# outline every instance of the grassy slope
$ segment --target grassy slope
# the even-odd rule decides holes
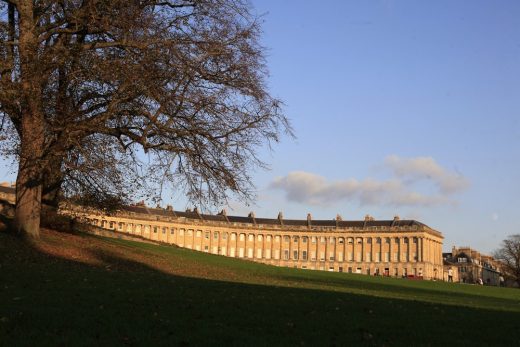
[[[40,245],[36,247],[25,244],[4,233],[0,233],[0,345],[93,345],[98,344],[135,345],[154,344],[177,345],[346,345],[504,345],[520,345],[520,290],[422,281],[413,281],[273,267],[166,246],[160,246],[82,235],[72,235],[45,231]]]

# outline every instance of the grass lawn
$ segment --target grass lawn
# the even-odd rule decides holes
[[[297,345],[342,346],[346,345],[391,346],[476,346],[520,346],[520,290],[425,281],[416,281],[274,267],[167,246],[162,246],[83,235],[76,235],[43,230],[41,242],[36,246],[23,242],[4,232],[0,232],[0,345],[11,346],[58,345],[173,345],[186,346],[209,345]]]

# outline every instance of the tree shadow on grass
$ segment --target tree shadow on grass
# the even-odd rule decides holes
[[[45,254],[6,235],[0,235],[1,269],[0,298],[0,344],[11,345],[146,345],[152,344],[165,345],[361,345],[392,346],[415,345],[517,345],[520,338],[518,324],[520,313],[486,309],[479,309],[321,290],[279,287],[184,277],[164,273],[144,264],[133,261],[115,253],[92,252],[102,265],[94,266]]]

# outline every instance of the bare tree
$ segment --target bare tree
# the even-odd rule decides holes
[[[44,186],[49,200],[59,199],[59,194],[90,196],[97,200],[96,193],[117,196],[131,187],[141,178],[162,183],[167,180],[184,190],[192,200],[221,202],[232,192],[247,200],[252,195],[251,168],[265,165],[257,156],[257,147],[279,141],[281,133],[292,133],[287,120],[281,112],[279,101],[269,95],[265,83],[264,49],[259,43],[260,28],[258,18],[251,14],[249,6],[240,0],[61,0],[0,0],[0,113],[3,125],[7,119],[11,123],[3,128],[3,137],[16,144],[19,165],[17,181],[17,200],[15,223],[19,232],[35,237],[39,235],[42,192]],[[140,152],[148,155],[148,163],[139,162]]]
[[[494,256],[498,260],[502,262],[503,266],[503,270],[505,270],[505,275],[516,282],[520,288],[520,234],[510,236],[506,239],[502,241],[501,247],[495,251]]]

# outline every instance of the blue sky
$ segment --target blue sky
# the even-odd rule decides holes
[[[442,232],[445,236],[444,249],[449,250],[452,245],[470,246],[485,252],[493,251],[507,235],[520,232],[520,183],[520,2],[516,1],[339,1],[255,0],[253,4],[257,13],[264,14],[264,35],[261,42],[268,48],[267,64],[271,75],[268,83],[273,94],[285,102],[285,111],[292,121],[297,139],[286,139],[271,152],[263,151],[262,155],[272,169],[253,174],[259,196],[254,206],[232,203],[230,213],[242,215],[253,209],[258,216],[275,218],[280,210],[288,218],[305,218],[308,211],[317,219],[334,218],[338,212],[345,219],[362,219],[366,213],[378,219],[390,219],[395,215],[416,219]],[[175,191],[173,202],[176,209],[185,208],[185,201]],[[14,179],[4,164],[1,173],[6,179]]]
[[[331,219],[339,212],[344,219],[361,219],[366,213],[385,220],[397,214],[404,218],[415,218],[444,233],[446,250],[453,245],[468,245],[489,253],[509,234],[520,233],[519,211],[520,185],[520,73],[520,2],[514,1],[324,1],[319,3],[308,1],[258,1],[253,2],[258,13],[265,13],[263,42],[269,49],[270,87],[273,93],[285,101],[287,113],[292,120],[297,136],[296,141],[286,140],[266,157],[273,170],[256,174],[259,198],[254,208],[257,214],[275,217],[280,209],[287,218],[304,218],[309,211],[315,218]],[[450,179],[454,181],[451,191],[439,187]],[[413,199],[414,194],[421,194],[422,199]],[[237,208],[243,214],[246,209]]]

